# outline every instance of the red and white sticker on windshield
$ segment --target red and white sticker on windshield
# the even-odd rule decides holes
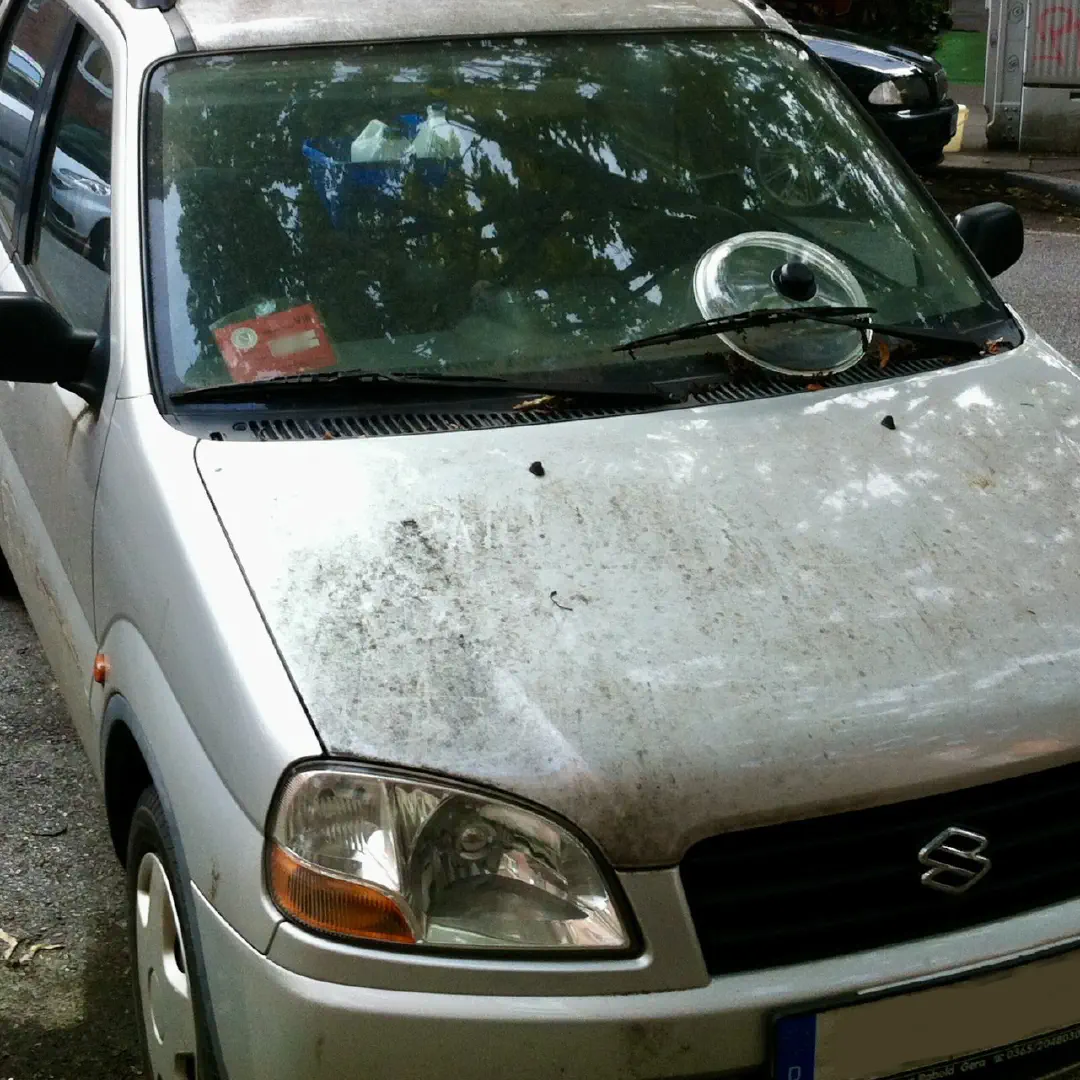
[[[283,311],[242,321],[214,330],[215,339],[233,379],[238,382],[251,382],[260,379],[315,371],[336,365],[336,357],[325,329],[313,305],[309,303]]]

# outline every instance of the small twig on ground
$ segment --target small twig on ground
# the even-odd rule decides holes
[[[19,940],[0,928],[0,944],[8,946],[0,958],[1,962],[8,962],[14,953],[19,944]]]

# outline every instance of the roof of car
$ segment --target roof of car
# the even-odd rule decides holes
[[[664,29],[782,27],[788,25],[760,0],[176,0],[176,9],[186,24],[197,49],[211,50],[353,41],[489,36],[508,34]]]

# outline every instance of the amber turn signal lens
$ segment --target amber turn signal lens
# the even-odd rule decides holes
[[[276,903],[290,919],[321,932],[356,938],[415,945],[416,939],[406,919],[394,901],[379,892],[364,885],[332,876],[295,857],[292,853],[276,843],[270,847],[269,884]]]
[[[95,656],[93,667],[93,675],[94,681],[100,685],[105,685],[108,679],[110,672],[110,663],[108,657],[100,653]]]

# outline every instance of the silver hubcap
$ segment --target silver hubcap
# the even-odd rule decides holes
[[[173,896],[163,864],[154,853],[146,853],[139,864],[135,905],[137,963],[146,1041],[154,1080],[188,1080],[195,1077],[195,1024],[188,972]]]

